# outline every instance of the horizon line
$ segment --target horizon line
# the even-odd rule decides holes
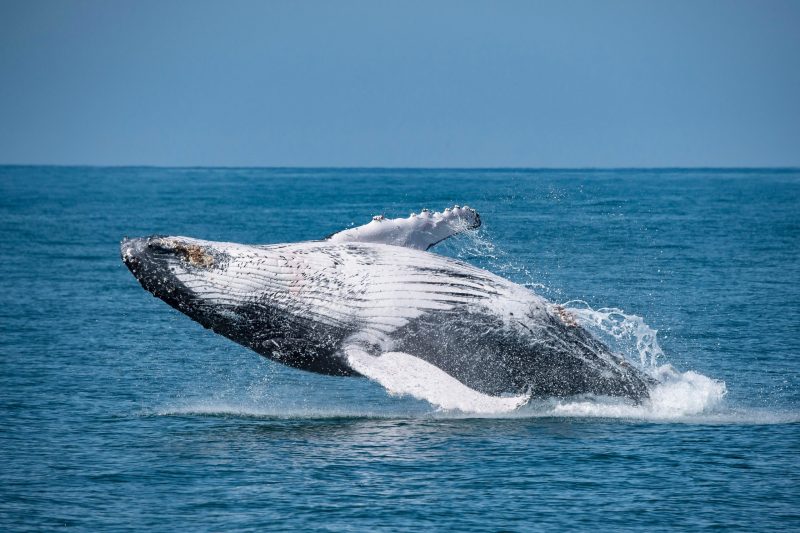
[[[562,171],[643,170],[687,170],[710,171],[745,170],[800,171],[800,166],[573,166],[450,166],[372,166],[318,165],[301,166],[295,165],[164,165],[142,164],[66,164],[6,163],[0,163],[0,168],[18,167],[73,168],[146,168],[179,169],[252,169],[275,170],[452,170],[456,171],[469,170],[501,171],[506,170]]]

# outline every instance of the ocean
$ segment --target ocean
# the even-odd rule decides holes
[[[0,167],[0,527],[4,530],[324,530],[328,531],[423,530],[490,531],[672,529],[800,530],[800,169],[501,170],[17,167]],[[256,244],[318,239],[343,228],[367,223],[373,215],[405,216],[424,207],[439,210],[457,203],[477,208],[484,223],[476,234],[456,237],[435,249],[502,275],[572,309],[599,336],[636,363],[669,380],[642,406],[597,399],[539,400],[513,412],[484,415],[444,411],[416,398],[394,396],[367,379],[328,377],[286,368],[208,331],[144,291],[119,259],[120,239],[159,233]]]

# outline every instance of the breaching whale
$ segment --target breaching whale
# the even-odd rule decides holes
[[[434,213],[427,210],[398,220],[376,216],[369,224],[339,232],[322,240],[285,244],[255,245],[208,241],[178,236],[154,236],[121,241],[122,260],[145,289],[200,324],[275,361],[297,368],[328,375],[370,377],[394,393],[410,394],[444,408],[477,411],[516,408],[533,397],[562,397],[587,394],[626,397],[641,402],[655,381],[586,331],[568,311],[526,288],[470,264],[427,251],[451,235],[479,227],[481,220],[476,210],[457,206]]]

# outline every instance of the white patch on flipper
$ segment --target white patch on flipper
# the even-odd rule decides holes
[[[467,207],[455,206],[440,212],[432,212],[425,210],[418,214],[413,214],[406,218],[387,219],[382,216],[376,216],[370,223],[333,234],[326,240],[336,243],[354,242],[387,244],[421,250],[425,250],[447,238],[467,230],[474,229],[480,226],[480,217],[474,209]]]
[[[388,352],[376,357],[369,354],[358,348],[349,347],[345,351],[348,363],[357,372],[379,383],[391,394],[400,395],[408,395],[428,402],[446,410],[457,410],[470,413],[487,414],[508,412],[516,410],[528,401],[528,396],[498,397],[487,395],[473,390],[434,365],[412,355],[401,352]]]

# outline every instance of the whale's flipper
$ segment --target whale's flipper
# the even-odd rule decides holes
[[[442,212],[432,212],[425,210],[418,214],[413,214],[406,218],[387,219],[382,216],[373,217],[372,221],[365,225],[341,231],[328,237],[328,241],[337,243],[356,242],[378,243],[394,245],[417,249],[426,250],[445,239],[456,234],[479,227],[481,222],[478,212],[466,206],[462,207],[457,205]]]
[[[358,373],[380,383],[390,394],[407,395],[424,400],[446,410],[457,410],[465,412],[487,414],[513,411],[528,402],[529,397],[525,395],[520,396],[500,397],[483,394],[468,387],[436,366],[422,359],[403,352],[388,352],[376,357],[355,346],[349,346],[344,350],[348,364]]]

